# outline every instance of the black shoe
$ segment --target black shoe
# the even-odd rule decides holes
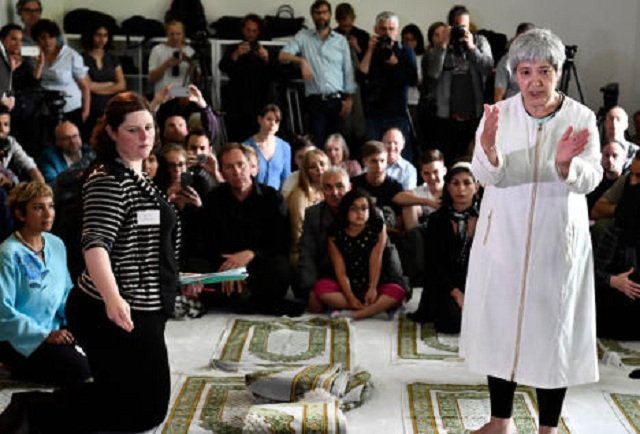
[[[304,313],[306,307],[304,303],[288,300],[281,300],[275,303],[263,304],[257,307],[257,313],[266,315],[279,316],[298,317]]]
[[[636,379],[640,379],[640,369],[635,369],[629,374],[629,378]]]

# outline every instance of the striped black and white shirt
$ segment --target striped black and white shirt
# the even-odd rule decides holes
[[[83,186],[83,214],[82,245],[83,251],[98,247],[103,248],[108,252],[120,294],[130,305],[132,309],[143,311],[155,311],[163,309],[170,298],[172,304],[176,289],[175,283],[160,282],[161,253],[160,200],[165,200],[149,179],[138,174],[117,161],[111,165],[101,165],[94,169]],[[86,268],[77,281],[79,288],[94,297],[101,298]],[[179,218],[173,236],[176,263],[180,239]]]

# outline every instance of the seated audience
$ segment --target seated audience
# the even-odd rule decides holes
[[[56,23],[47,19],[41,19],[32,27],[32,38],[38,42],[41,53],[34,71],[34,75],[45,89],[62,92],[64,93],[64,105],[62,109],[65,119],[71,121],[78,126],[83,126],[90,113],[90,79],[88,73],[88,69],[79,53],[62,41],[60,29]]]
[[[594,220],[612,218],[614,217],[616,206],[620,199],[624,190],[624,186],[628,178],[636,182],[640,181],[640,151],[637,151],[632,161],[631,166],[628,172],[624,173],[620,176],[618,178],[608,190],[604,192],[600,198],[596,202],[591,211],[590,218]]]
[[[626,134],[629,124],[628,116],[625,110],[619,106],[614,106],[607,111],[603,125],[603,142],[606,143],[614,140],[620,142],[624,147],[626,154],[626,159],[625,168],[629,167],[634,156],[639,149],[640,151],[640,146],[627,140]]]
[[[154,148],[151,152],[148,157],[143,160],[143,165],[142,169],[147,175],[151,180],[154,180],[158,172],[160,148]]]
[[[337,133],[329,136],[325,143],[324,150],[329,158],[331,166],[343,167],[350,177],[358,176],[362,171],[362,168],[356,160],[349,160],[349,150],[346,142],[344,138],[341,134]]]
[[[270,86],[275,77],[274,59],[278,58],[270,49],[258,42],[264,26],[264,22],[257,14],[248,14],[243,19],[241,24],[242,42],[228,47],[219,63],[219,69],[229,77],[227,93],[223,95],[223,109],[226,113],[225,120],[229,141],[240,141],[256,133],[255,120],[264,106],[269,102],[269,94]]]
[[[614,224],[604,230],[596,249],[594,258],[596,281],[596,303],[597,333],[598,337],[625,340],[640,340],[640,329],[637,324],[640,313],[640,249],[640,179],[636,176],[626,177],[620,199],[615,210]],[[638,160],[634,159],[632,170]]]
[[[374,199],[375,206],[383,212],[385,224],[389,230],[402,229],[401,208],[395,201],[396,197],[403,189],[401,184],[397,181],[386,175],[387,159],[387,150],[382,142],[374,141],[367,141],[362,149],[362,154],[366,172],[351,179],[354,187],[360,188],[368,192]]]
[[[113,95],[126,89],[126,83],[122,67],[118,56],[111,53],[113,35],[110,29],[102,23],[88,23],[87,29],[81,36],[81,44],[84,50],[83,55],[84,63],[87,67],[90,80],[91,101],[89,117],[85,123],[86,137],[89,137],[98,119],[103,113],[108,101]]]
[[[316,149],[306,152],[301,168],[298,183],[288,198],[288,204],[291,232],[291,241],[290,260],[293,267],[297,266],[299,254],[299,242],[301,235],[305,216],[305,212],[307,208],[320,202],[324,199],[323,191],[321,187],[321,176],[329,166],[329,159],[322,150]]]
[[[332,269],[327,248],[328,235],[330,227],[334,224],[342,198],[351,188],[349,177],[343,168],[331,166],[322,174],[321,181],[324,201],[305,209],[305,216],[299,246],[299,254],[297,283],[299,294],[309,294],[308,309],[313,312],[320,312],[323,307],[311,289],[319,278],[331,275]]]
[[[73,285],[67,267],[65,246],[61,239],[50,233],[55,215],[52,189],[40,181],[18,184],[9,195],[9,204],[18,226],[16,231],[0,245],[0,337],[0,361],[9,368],[13,376],[21,379],[62,385],[85,382],[90,376],[89,366],[85,357],[76,347],[75,337],[66,327],[65,305],[70,291]]]
[[[226,182],[217,186],[204,198],[199,228],[198,247],[186,257],[185,270],[203,272],[222,271],[238,267],[246,267],[250,276],[244,281],[222,283],[214,292],[206,291],[199,294],[199,299],[209,305],[226,306],[241,312],[296,316],[302,313],[304,306],[283,299],[290,284],[289,247],[289,229],[286,206],[278,192],[273,188],[253,181],[250,176],[248,159],[240,144],[229,143],[220,148],[219,157],[222,174]]]
[[[258,182],[272,187],[279,191],[283,183],[291,173],[291,149],[290,144],[275,135],[279,129],[282,114],[278,106],[274,104],[269,104],[263,108],[258,118],[259,130],[257,134],[247,139],[244,143],[255,148],[258,154],[259,160],[259,170],[257,180]]]
[[[438,149],[428,149],[423,153],[420,164],[420,173],[424,182],[423,184],[413,189],[399,193],[395,199],[396,203],[402,206],[403,221],[406,231],[414,228],[420,224],[426,223],[428,217],[440,207],[444,184],[444,177],[447,172],[446,166],[444,164],[444,156]]]
[[[253,181],[256,179],[259,172],[259,163],[258,156],[257,152],[255,148],[248,145],[242,144],[241,146],[243,151],[247,157],[249,162],[250,171],[250,175]],[[296,179],[297,182],[297,176]],[[286,195],[285,198],[286,200]]]
[[[69,121],[64,121],[56,126],[55,131],[55,145],[46,146],[38,160],[38,164],[46,182],[49,183],[54,183],[60,174],[66,171],[86,168],[95,157],[95,153],[88,144],[83,143],[80,133],[76,125]]]
[[[170,143],[162,147],[160,151],[161,155],[159,162],[158,172],[154,181],[159,188],[167,197],[169,201],[175,205],[177,209],[182,210],[189,206],[197,208],[202,207],[202,201],[200,196],[196,190],[192,187],[193,178],[187,170],[187,153],[182,146]]]
[[[13,136],[10,135],[11,129],[11,118],[9,110],[6,106],[0,105],[0,185],[4,186],[6,189],[10,189],[17,181],[30,179],[36,181],[45,182],[44,178],[33,159],[27,154]]]
[[[401,183],[404,190],[414,189],[417,184],[417,172],[413,164],[402,157],[402,152],[405,147],[405,137],[400,129],[396,128],[391,128],[386,131],[382,137],[382,141],[386,147],[387,153],[387,167],[386,172],[389,177]]]
[[[287,199],[297,184],[298,184],[299,170],[303,165],[304,157],[307,152],[316,148],[310,136],[308,135],[295,135],[291,144],[293,152],[293,163],[296,170],[293,170],[281,186],[280,190],[284,198]]]
[[[338,216],[329,236],[328,245],[329,255],[333,268],[333,278],[324,278],[317,281],[313,290],[320,301],[334,310],[333,316],[351,317],[355,319],[363,319],[399,307],[405,299],[407,291],[403,286],[404,282],[399,260],[391,261],[392,257],[385,248],[389,243],[383,221],[377,213],[371,196],[363,190],[356,189],[347,193],[340,203]]]
[[[409,317],[416,322],[434,321],[436,331],[443,333],[460,333],[461,317],[464,301],[464,296],[470,248],[473,241],[478,214],[476,193],[478,188],[469,163],[456,163],[445,176],[445,187],[443,195],[443,205],[431,215],[425,237],[426,243],[425,247],[426,267],[424,287],[418,310]]]
[[[217,159],[214,153],[208,137],[204,131],[200,129],[195,129],[190,131],[186,139],[185,144],[187,155],[187,167],[193,176],[193,183],[194,187],[200,196],[204,197],[214,186],[223,181],[222,176],[220,173]]]
[[[614,183],[623,173],[626,162],[626,152],[624,146],[620,143],[616,141],[611,141],[602,146],[601,162],[603,169],[603,178],[598,186],[590,193],[586,196],[588,208],[590,213],[597,201]]]

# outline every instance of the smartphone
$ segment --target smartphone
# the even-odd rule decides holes
[[[191,172],[187,171],[188,172],[183,172],[181,175],[180,181],[181,187],[182,189],[186,189],[192,185],[193,181],[193,176]]]
[[[169,93],[170,97],[174,98],[189,97],[189,90],[187,87],[181,86],[173,86],[169,89]]]
[[[207,163],[208,159],[208,155],[204,154],[198,154],[196,157],[197,162],[199,165],[203,165]]]
[[[26,57],[38,57],[40,54],[40,48],[37,46],[22,46],[21,49],[21,56]]]

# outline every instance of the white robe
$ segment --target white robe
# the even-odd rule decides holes
[[[472,167],[474,175],[486,187],[470,257],[461,332],[460,353],[472,371],[539,388],[557,388],[598,381],[595,324],[595,303],[593,266],[587,207],[585,195],[597,186],[602,177],[598,136],[595,117],[592,111],[567,97],[553,118],[541,124],[527,114],[522,103],[521,94],[498,103],[500,113],[496,144],[499,156],[498,167],[491,166],[479,143],[484,124],[483,118],[478,129]],[[577,131],[588,127],[590,134],[587,149],[572,160],[567,180],[560,179],[555,164],[556,145],[569,125]]]

